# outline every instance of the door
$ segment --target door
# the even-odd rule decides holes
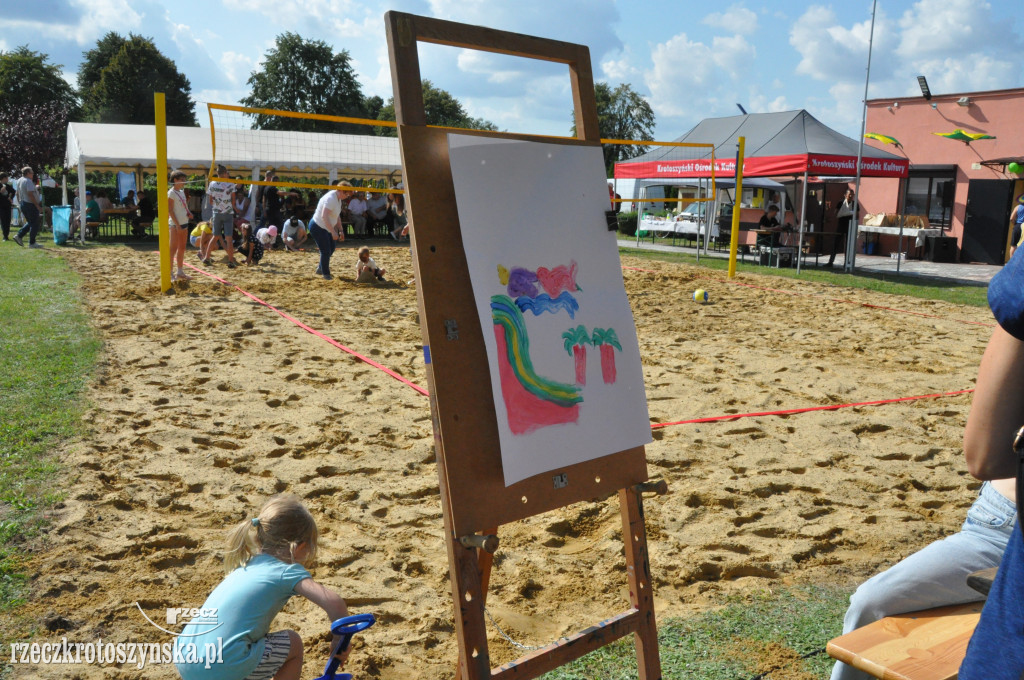
[[[1002,265],[1005,261],[1006,247],[1008,238],[1009,222],[1014,184],[1013,180],[969,180],[966,215],[960,261],[965,262],[976,262]]]

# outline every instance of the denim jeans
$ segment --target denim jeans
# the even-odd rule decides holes
[[[38,209],[33,202],[23,201],[20,203],[21,211],[26,220],[26,224],[18,231],[17,236],[22,239],[28,233],[30,237],[30,244],[35,244],[37,235],[40,228],[40,214]]]
[[[850,606],[844,618],[843,634],[888,616],[941,606],[984,600],[982,595],[968,586],[965,580],[970,573],[999,565],[1013,530],[1016,517],[1016,505],[985,482],[977,498],[968,511],[967,518],[959,532],[929,545],[860,585],[850,599]],[[872,676],[837,661],[830,680],[870,680]]]
[[[317,244],[320,254],[320,266],[321,274],[325,276],[330,276],[330,260],[335,248],[335,241],[331,233],[327,230],[314,222],[310,219],[309,226],[309,232]]]

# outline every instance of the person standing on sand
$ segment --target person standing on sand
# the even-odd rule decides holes
[[[337,189],[325,193],[318,202],[315,212],[309,223],[309,233],[316,242],[320,252],[319,265],[315,273],[321,275],[326,281],[333,278],[330,273],[330,260],[335,248],[335,241],[344,241],[344,232],[341,221],[343,208],[342,201],[351,196],[353,192],[349,189],[351,185],[348,181],[342,180],[337,183]]]
[[[232,183],[218,181],[209,183],[207,190],[212,210],[212,223],[213,237],[208,244],[206,251],[201,253],[201,259],[205,264],[210,265],[210,253],[221,240],[228,256],[228,268],[235,268],[237,264],[234,258],[233,232],[234,228],[234,210],[232,204],[232,197],[235,187]],[[222,177],[227,176],[226,166],[218,165],[217,174]]]

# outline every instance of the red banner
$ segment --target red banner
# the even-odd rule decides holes
[[[802,175],[805,171],[812,175],[823,176],[854,176],[856,172],[856,157],[805,154],[797,155],[747,158],[744,162],[744,175],[766,177],[789,175]],[[616,164],[614,176],[621,179],[632,178],[643,179],[666,178],[705,178],[711,176],[711,161],[704,160],[649,161],[645,162],[624,162]],[[867,177],[882,177],[903,178],[908,176],[909,164],[908,159],[890,159],[862,158],[861,175]],[[714,167],[716,177],[733,177],[735,173],[735,158],[715,160]]]

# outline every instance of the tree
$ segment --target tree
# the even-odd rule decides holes
[[[287,32],[276,37],[275,46],[268,51],[261,70],[253,73],[247,81],[251,88],[250,94],[241,100],[242,104],[249,107],[338,116],[366,118],[366,103],[350,63],[349,54],[345,49],[336,54],[327,42],[304,39],[295,33]],[[252,128],[257,129],[362,134],[368,134],[366,127],[354,124],[341,124],[325,121],[258,114],[250,114],[254,118]]]
[[[435,88],[429,80],[423,80],[422,84],[425,116],[427,125],[432,125],[468,129],[472,129],[496,131],[498,127],[486,119],[470,117],[458,99],[443,89]],[[393,96],[377,115],[378,120],[396,121]],[[396,128],[377,128],[378,134],[386,136],[397,136]]]
[[[97,44],[96,48],[85,53],[85,61],[79,71],[79,87],[86,119],[93,122],[116,123],[152,124],[154,120],[153,92],[165,92],[166,120],[168,125],[196,126],[195,109],[191,97],[191,86],[189,80],[179,72],[174,62],[159,51],[152,39],[132,34],[126,39],[109,32]]]
[[[13,171],[28,164],[37,171],[48,168],[60,167],[63,163],[66,145],[66,134],[69,118],[70,108],[63,102],[51,101],[40,104],[21,104],[9,105],[0,112],[0,170]]]
[[[61,76],[60,65],[48,63],[48,56],[31,50],[26,46],[21,46],[12,51],[6,52],[0,51],[0,111],[6,110],[13,106],[36,106],[54,103],[69,110],[73,113],[77,111],[78,102],[73,89]]]
[[[634,140],[652,140],[655,126],[655,117],[649,104],[627,84],[623,84],[612,90],[607,83],[599,82],[594,85],[600,135],[605,139]],[[646,152],[648,147],[644,145],[604,145],[604,158],[609,178],[616,162],[632,158]],[[576,127],[574,122],[570,132],[576,135]]]

